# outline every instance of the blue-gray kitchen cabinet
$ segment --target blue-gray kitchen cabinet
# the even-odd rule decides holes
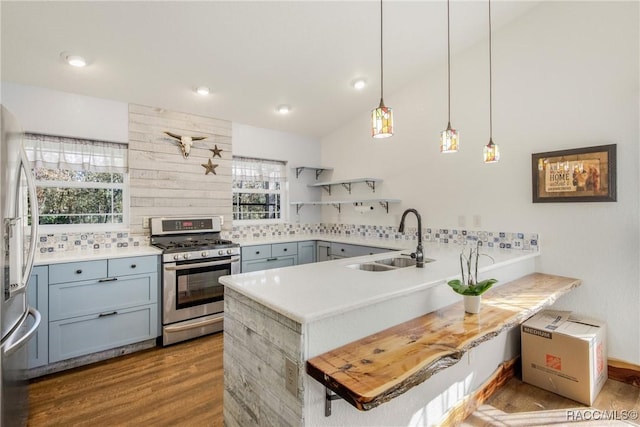
[[[158,301],[159,283],[158,274],[159,260],[156,255],[55,264],[49,265],[49,363],[155,338],[158,334]]]
[[[38,310],[41,315],[41,322],[35,334],[30,340],[27,348],[29,369],[45,365],[48,363],[48,266],[35,266],[32,271],[27,289],[27,296],[28,304]],[[27,325],[29,329],[33,323],[33,319],[29,316]]]

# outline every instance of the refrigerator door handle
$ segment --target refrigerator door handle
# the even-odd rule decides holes
[[[38,310],[32,307],[28,308],[27,316],[31,315],[34,319],[34,323],[31,327],[27,333],[26,333],[19,339],[14,342],[12,337],[9,338],[5,344],[5,348],[3,349],[3,353],[8,356],[15,352],[31,338],[36,332],[41,322],[41,315]],[[22,321],[26,321],[26,318]]]
[[[31,209],[31,231],[29,252],[28,252],[25,270],[21,285],[23,289],[25,289],[30,278],[31,274],[36,250],[37,238],[38,238],[37,233],[39,221],[39,209],[36,189],[35,180],[31,171],[30,164],[23,146],[21,149],[21,163],[24,170],[26,180],[29,194],[29,201]]]

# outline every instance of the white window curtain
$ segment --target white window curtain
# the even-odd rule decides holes
[[[59,169],[82,170],[95,172],[128,173],[127,144],[56,136],[30,133],[26,133],[24,143],[28,158],[34,167],[53,169]]]
[[[233,173],[234,182],[277,182],[282,183],[286,181],[285,166],[286,163],[281,161],[267,160],[233,156]]]

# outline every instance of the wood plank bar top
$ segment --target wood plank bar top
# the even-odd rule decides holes
[[[581,284],[579,279],[535,273],[493,288],[483,295],[480,314],[468,314],[464,312],[463,302],[459,302],[363,338],[308,360],[306,367],[308,374],[360,410],[369,410],[400,395],[423,382],[439,371],[457,363],[468,350],[523,322],[536,313],[555,302],[558,298]]]

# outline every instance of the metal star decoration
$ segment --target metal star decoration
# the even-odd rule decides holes
[[[217,156],[221,158],[221,153],[223,150],[218,148],[216,143],[216,146],[215,144],[214,149],[209,149],[213,154],[212,158],[213,157]]]
[[[219,165],[217,164],[213,164],[210,158],[206,164],[201,164],[205,169],[206,170],[205,175],[209,175],[207,174],[212,173],[215,175],[217,175],[215,171],[215,168]]]

